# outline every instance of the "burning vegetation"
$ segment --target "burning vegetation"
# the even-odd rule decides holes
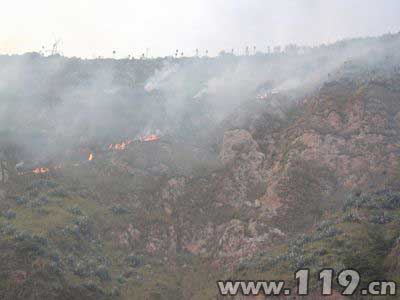
[[[208,281],[213,287],[217,278],[208,276],[232,275],[223,273],[227,266],[239,274],[258,274],[264,278],[271,278],[284,270],[301,266],[315,269],[326,264],[340,270],[357,262],[364,269],[389,274],[384,262],[396,260],[400,249],[398,244],[399,194],[389,190],[391,181],[398,182],[397,163],[400,126],[399,99],[399,68],[390,73],[378,63],[376,74],[364,69],[366,64],[362,61],[357,63],[358,69],[345,65],[326,83],[302,93],[298,90],[285,90],[293,81],[264,84],[257,90],[258,83],[267,81],[267,75],[261,75],[252,82],[243,80],[246,74],[236,74],[243,84],[234,81],[228,88],[224,85],[213,88],[214,81],[198,101],[193,101],[190,94],[181,120],[162,91],[152,94],[126,87],[110,101],[112,90],[106,85],[96,84],[92,95],[96,102],[91,111],[79,108],[96,116],[72,123],[66,114],[66,122],[77,125],[72,134],[60,124],[56,133],[63,133],[62,138],[51,136],[46,125],[33,124],[41,140],[28,143],[16,133],[13,141],[20,140],[31,147],[16,152],[11,146],[5,149],[0,197],[2,223],[0,227],[5,275],[16,282],[1,282],[5,286],[17,287],[14,294],[25,289],[24,280],[31,285],[42,282],[47,270],[73,280],[73,284],[90,283],[90,291],[98,290],[107,297],[98,300],[114,299],[106,294],[116,285],[122,299],[208,299]],[[234,114],[220,121],[209,117],[218,101],[233,101],[236,94],[244,101]],[[111,118],[101,118],[93,111],[109,103],[118,106],[118,99],[126,99],[125,110],[113,109]],[[377,188],[386,190],[376,196],[347,195],[348,191],[369,190],[378,177]],[[192,285],[203,279],[200,290],[180,295],[172,293],[181,288],[183,282]],[[197,75],[200,62],[211,67],[219,62],[228,63],[226,58],[196,61],[196,70],[182,73]],[[161,128],[168,133],[168,141],[161,143],[156,130],[145,136],[146,128]],[[139,294],[143,291],[153,291],[155,285],[163,287],[170,296]],[[175,99],[187,94],[166,90],[165,94]],[[18,174],[27,176],[15,180],[8,166],[14,166]],[[42,255],[46,264],[29,260]],[[259,61],[257,68],[262,69],[263,57],[253,57]],[[379,261],[372,251],[382,248]],[[60,91],[68,90],[62,76]],[[274,56],[266,59],[273,71]],[[236,92],[248,85],[249,94]],[[178,78],[169,81],[160,87],[171,86]],[[1,146],[8,143],[0,131]],[[301,56],[289,56],[288,60],[302,60]],[[276,63],[281,70],[283,54]],[[1,295],[4,289],[0,289],[0,299],[14,299]],[[75,97],[87,99],[88,92]],[[229,103],[233,110],[238,107],[235,102]],[[22,157],[27,162],[14,165]],[[30,130],[24,136],[36,137]],[[102,89],[107,90],[107,95],[99,95]],[[182,76],[184,82],[189,81],[190,76]],[[59,112],[45,117],[65,115]],[[42,272],[31,272],[33,266]],[[75,300],[89,299],[79,295]],[[338,50],[331,49],[334,54],[336,60]],[[374,231],[365,238],[370,227]],[[387,63],[390,67],[395,60],[391,59]],[[241,64],[253,58],[245,57]],[[151,271],[151,281],[145,278]],[[321,61],[317,56],[312,61]]]
[[[119,143],[111,144],[108,145],[108,151],[123,151],[127,150],[128,146],[135,142],[139,144],[158,141],[161,138],[157,135],[153,134],[151,134],[132,140],[131,139],[125,140]],[[20,175],[35,174],[39,175],[49,173],[51,169],[56,170],[60,170],[63,166],[62,162],[54,167],[37,167],[28,172],[20,171],[17,173]],[[96,155],[91,151],[87,156],[87,161],[90,162],[94,161]],[[82,165],[79,163],[73,163],[72,165],[76,167]],[[16,167],[17,168],[23,165]]]
[[[38,168],[34,168],[36,169],[32,170],[32,173],[37,174],[44,174],[49,172],[50,170],[48,168],[44,167],[40,167]]]
[[[157,135],[153,134],[151,134],[142,138],[141,139],[142,142],[151,142],[158,141],[160,139]]]

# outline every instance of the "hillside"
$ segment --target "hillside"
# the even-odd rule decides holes
[[[172,299],[198,300],[217,299],[216,281],[229,278],[246,279],[286,279],[292,283],[295,269],[306,267],[314,271],[327,267],[336,269],[355,268],[363,272],[363,284],[371,280],[387,278],[399,281],[400,167],[400,34],[372,38],[348,40],[295,53],[280,53],[241,57],[226,54],[216,58],[196,58],[144,60],[84,60],[57,56],[43,57],[37,54],[0,57],[0,96],[1,102],[0,157],[1,161],[0,188],[0,299],[105,299]]]

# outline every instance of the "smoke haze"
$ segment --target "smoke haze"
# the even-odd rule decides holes
[[[34,1],[20,0],[14,1],[4,0],[0,12],[0,53],[21,53],[42,50],[43,45],[48,52],[56,40],[60,40],[59,49],[67,56],[91,57],[98,56],[111,57],[116,50],[115,57],[140,56],[144,53],[154,57],[172,55],[176,49],[188,56],[194,55],[196,48],[202,56],[208,48],[210,55],[216,55],[222,50],[234,49],[238,53],[243,54],[246,46],[257,46],[258,50],[266,50],[267,46],[285,45],[291,43],[306,45],[316,45],[350,37],[378,35],[389,32],[397,32],[400,27],[400,2],[395,0],[348,0],[326,1],[313,0],[297,1],[286,0],[280,1],[246,0],[227,1],[217,0],[163,1],[159,0],[139,1],[122,0],[115,2],[103,0],[80,0],[60,1],[42,0]]]

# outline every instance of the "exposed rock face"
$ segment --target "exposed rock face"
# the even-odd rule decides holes
[[[310,196],[314,193],[318,197],[329,199],[337,189],[351,190],[355,188],[364,189],[378,189],[385,186],[385,180],[396,172],[398,164],[400,135],[399,126],[399,109],[398,94],[384,87],[384,84],[378,85],[373,83],[361,86],[353,82],[339,81],[326,84],[317,96],[306,103],[304,108],[306,113],[299,117],[293,125],[278,132],[265,136],[260,133],[261,127],[253,126],[252,135],[257,136],[264,136],[257,142],[269,145],[266,149],[263,173],[263,179],[266,183],[267,189],[266,193],[259,199],[263,206],[274,212],[278,209],[294,205],[299,199],[301,187],[293,188],[300,177],[310,177],[302,184],[312,184],[307,187]],[[313,174],[319,173],[318,177],[313,178]],[[316,184],[313,192],[312,181]],[[299,166],[305,171],[300,173]]]
[[[257,152],[258,148],[257,143],[253,139],[251,135],[248,131],[241,129],[236,129],[238,130],[233,130],[225,132],[221,149],[220,154],[221,159],[224,164],[228,164],[234,161],[235,159],[246,158],[246,155],[252,152]]]
[[[131,224],[128,224],[128,225],[124,227],[119,229],[115,228],[112,230],[111,235],[113,239],[119,246],[124,247],[134,248],[138,243],[141,237],[141,232],[137,229]]]
[[[246,129],[225,130],[219,154],[223,169],[201,178],[178,176],[168,178],[157,192],[158,203],[153,209],[162,211],[168,219],[164,223],[137,228],[133,224],[118,231],[117,238],[120,244],[133,250],[139,250],[151,256],[173,257],[184,251],[210,259],[215,267],[232,267],[262,251],[268,251],[268,247],[287,238],[288,234],[302,230],[314,224],[326,204],[334,200],[336,194],[356,188],[375,189],[385,187],[385,180],[393,174],[398,166],[400,121],[399,113],[400,107],[395,95],[383,88],[378,94],[371,94],[376,87],[362,87],[347,81],[331,83],[323,87],[317,96],[301,103],[299,108],[304,110],[292,123],[286,123],[260,113],[248,122]]]
[[[174,177],[167,181],[160,190],[159,197],[165,213],[178,219],[169,229],[162,230],[153,228],[148,235],[146,249],[147,253],[175,253],[174,249],[182,250],[211,259],[215,267],[231,267],[267,248],[271,244],[286,238],[287,233],[296,232],[314,224],[324,207],[341,191],[348,191],[354,188],[375,189],[385,185],[384,179],[394,172],[398,165],[399,149],[399,105],[392,93],[384,89],[377,95],[370,95],[376,87],[360,87],[353,83],[344,81],[331,83],[322,88],[319,94],[301,105],[304,112],[291,124],[285,126],[274,121],[271,117],[260,114],[248,123],[247,129],[225,130],[219,156],[224,167],[222,171],[199,180],[182,177]],[[227,211],[232,210],[234,216],[226,219],[215,219],[215,210]],[[202,222],[193,221],[201,214]],[[267,129],[262,126],[266,122],[271,125]],[[189,214],[183,212],[186,204]],[[261,123],[258,118],[263,118]]]
[[[186,180],[183,176],[179,178],[171,178],[161,190],[161,196],[160,194],[162,200],[167,200],[171,202],[176,202],[179,197],[184,193]]]
[[[223,143],[221,148],[220,157],[224,165],[228,167],[229,172],[222,180],[221,189],[216,199],[223,203],[230,203],[236,206],[241,206],[247,200],[254,197],[264,189],[264,181],[262,175],[262,167],[265,156],[259,150],[259,146],[254,140],[249,132],[245,130],[234,130],[228,131],[224,134]]]
[[[253,256],[262,249],[267,248],[268,243],[272,243],[278,241],[276,240],[285,236],[279,229],[273,228],[268,229],[264,228],[259,232],[257,228],[258,223],[255,221],[248,223],[238,220],[231,220],[230,222],[220,225],[217,229],[217,233],[219,234],[218,247],[216,254],[216,264],[227,267],[231,263],[236,264],[244,260]]]
[[[188,235],[184,243],[184,249],[189,252],[195,255],[200,255],[204,257],[211,257],[209,249],[213,244],[216,238],[216,234],[214,226],[211,222],[207,224],[202,228],[200,228],[192,235]]]

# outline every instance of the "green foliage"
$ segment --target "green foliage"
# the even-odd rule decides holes
[[[362,278],[364,284],[372,280],[376,280],[384,278],[385,271],[384,264],[384,260],[393,245],[393,241],[387,235],[385,231],[381,226],[375,225],[367,225],[367,232],[366,236],[360,237],[360,242],[350,241],[344,250],[343,255],[343,262],[347,268],[353,268],[359,271],[363,275]]]
[[[131,267],[135,267],[136,268],[142,266],[144,262],[143,261],[143,257],[138,255],[132,254],[131,254],[126,258],[127,262]]]
[[[81,233],[86,234],[90,233],[90,221],[88,216],[78,216],[74,221],[74,223],[78,228]]]
[[[358,216],[352,212],[347,212],[341,217],[340,221],[342,222],[355,223],[360,223],[361,221],[361,220]]]
[[[28,190],[38,191],[42,191],[46,189],[49,189],[57,187],[59,185],[56,182],[44,179],[36,179],[38,180],[34,180],[27,189]]]
[[[393,221],[393,218],[390,216],[384,214],[386,213],[382,212],[377,212],[373,214],[372,214],[368,219],[369,222],[375,224],[385,224],[389,223]]]
[[[68,192],[64,189],[60,187],[59,187],[49,192],[50,197],[51,196],[61,198],[66,198],[68,196]]]
[[[69,212],[73,214],[78,216],[82,216],[83,214],[83,213],[79,206],[77,205],[75,205],[69,208],[68,209]]]
[[[400,192],[396,192],[389,190],[384,190],[379,192],[372,194],[361,193],[357,195],[351,194],[347,197],[345,202],[343,206],[343,211],[347,211],[350,208],[358,208],[379,209],[383,209],[392,210],[400,208]]]
[[[15,200],[17,205],[23,205],[27,203],[28,201],[26,197],[21,196],[17,196]]]
[[[14,225],[12,224],[6,223],[4,223],[0,225],[0,232],[5,235],[11,235],[15,233],[16,229]]]
[[[122,285],[126,283],[126,281],[125,277],[120,275],[120,276],[117,277],[116,280],[118,283]]]
[[[16,212],[10,209],[6,210],[8,211],[5,211],[2,213],[3,217],[7,218],[8,219],[15,219],[16,217]]]
[[[129,213],[129,209],[128,209],[124,207],[119,204],[116,204],[110,207],[110,211],[117,215],[125,214]]]
[[[20,256],[24,257],[29,257],[44,256],[47,252],[47,248],[48,242],[47,238],[35,235],[25,231],[18,232],[14,235],[14,239],[17,243],[16,242],[17,247],[16,251]]]
[[[105,265],[100,265],[96,271],[96,276],[102,281],[107,281],[111,280],[111,278],[108,269]]]

